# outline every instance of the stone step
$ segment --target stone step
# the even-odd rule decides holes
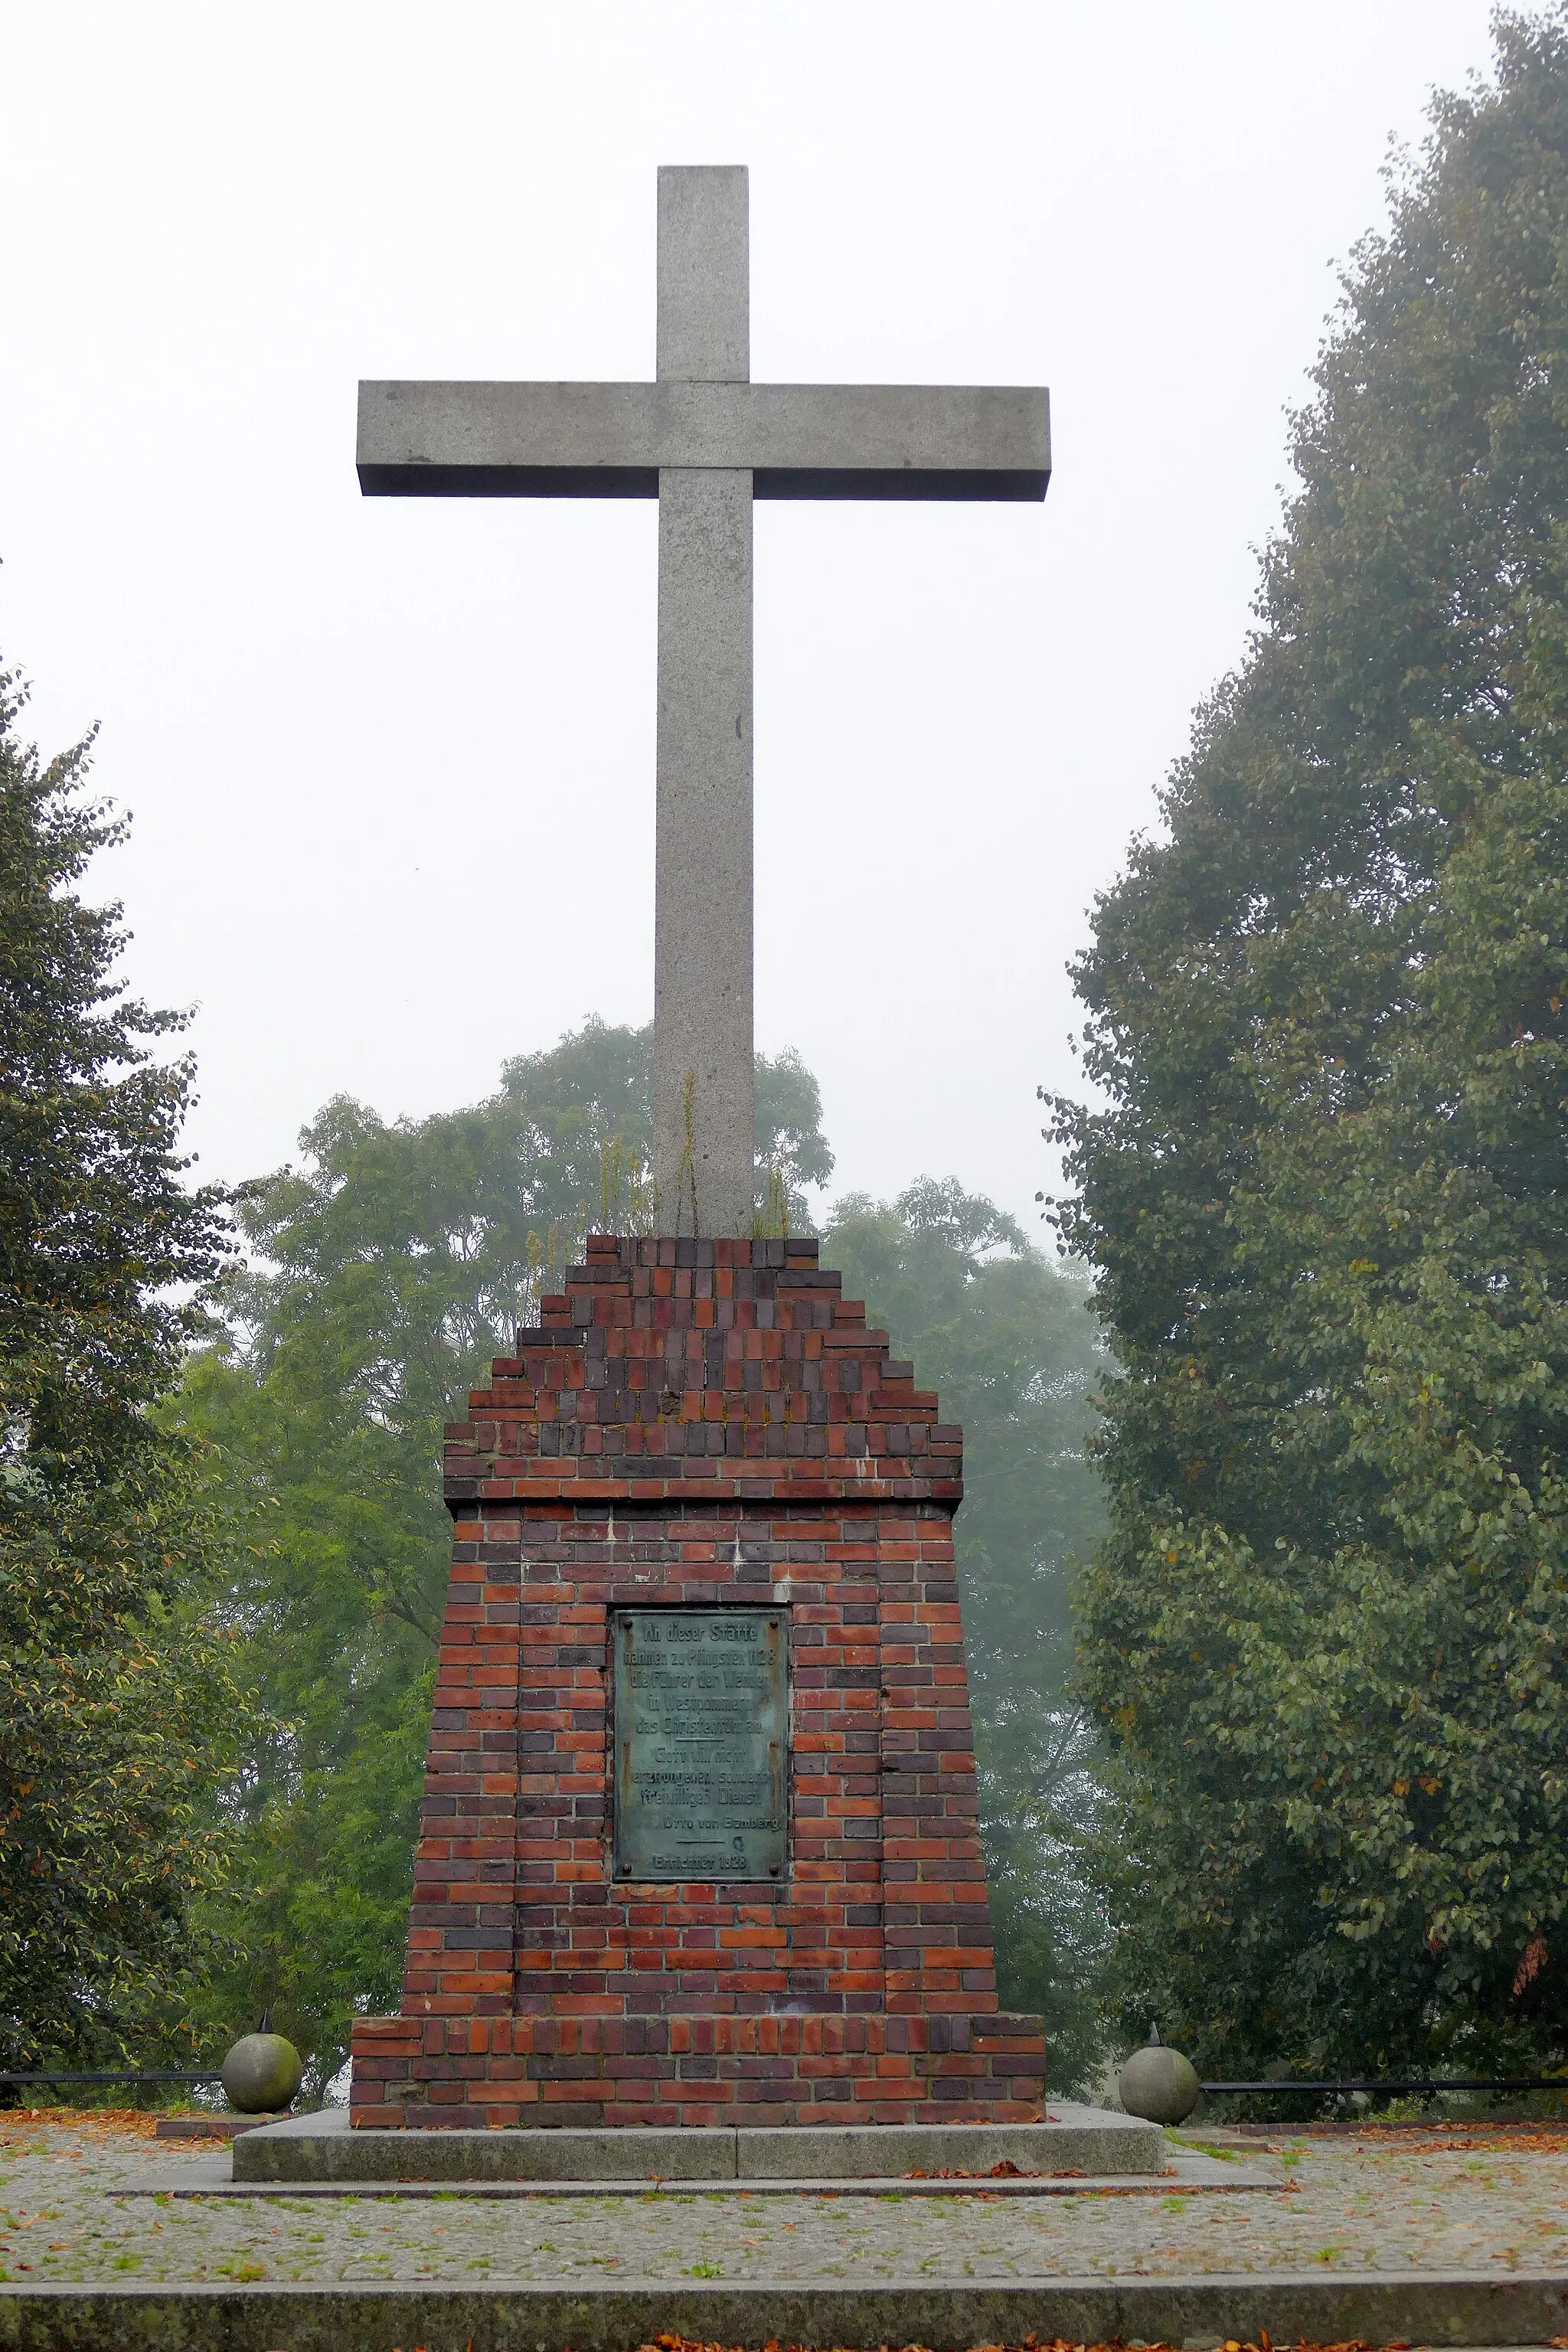
[[[760,2279],[729,2284],[658,2281],[550,2285],[408,2284],[0,2286],[0,2342],[21,2352],[123,2352],[126,2346],[186,2347],[188,2352],[343,2352],[344,2346],[466,2347],[474,2352],[627,2352],[664,2331],[714,2346],[1021,2346],[1026,2338],[1083,2345],[1260,2343],[1265,2330],[1275,2345],[1548,2346],[1568,2328],[1568,2277],[1553,2274],[1406,2273],[1260,2274],[1168,2278],[1061,2277],[954,2283],[922,2278],[861,2284]]]
[[[287,2118],[236,2138],[233,2159],[235,2182],[563,2180],[588,2181],[903,2179],[954,2174],[985,2175],[1001,2163],[1036,2176],[1159,2176],[1169,2159],[1159,2126],[1110,2111],[1056,2101],[1045,2123],[1002,2125],[591,2128],[350,2130],[342,2108]]]
[[[286,2118],[288,2110],[278,2113],[249,2116],[219,2113],[169,2116],[158,2117],[153,2135],[157,2140],[230,2139]]]

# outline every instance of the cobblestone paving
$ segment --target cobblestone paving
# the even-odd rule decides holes
[[[1526,2147],[1483,2140],[1458,2148],[1373,2138],[1279,2141],[1244,2154],[1248,2169],[1285,2170],[1290,2193],[1079,2194],[1037,2199],[634,2195],[570,2200],[308,2198],[184,2200],[119,2194],[129,2179],[177,2179],[213,2161],[214,2146],[158,2143],[128,2124],[48,2125],[0,2116],[0,2276],[13,2282],[426,2280],[555,2282],[566,2279],[952,2280],[1263,2271],[1568,2270],[1568,2136],[1553,2135]]]

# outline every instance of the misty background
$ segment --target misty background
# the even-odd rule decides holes
[[[655,165],[740,161],[751,165],[752,371],[755,379],[1045,383],[1052,389],[1057,470],[1045,507],[760,506],[756,517],[757,1032],[763,1050],[796,1045],[821,1081],[837,1190],[891,1194],[922,1171],[954,1171],[1037,1231],[1033,1195],[1050,1175],[1034,1087],[1073,1086],[1067,963],[1204,694],[1243,648],[1258,543],[1277,514],[1285,427],[1335,293],[1335,263],[1380,212],[1387,139],[1415,139],[1429,92],[1488,61],[1485,0],[1206,0],[1186,6],[778,5],[90,6],[6,11],[5,368],[0,369],[0,646],[37,680],[31,728],[49,750],[102,720],[95,782],[136,818],[101,885],[127,902],[132,982],[157,1001],[195,1004],[202,1098],[190,1130],[205,1174],[234,1180],[291,1157],[300,1124],[337,1090],[413,1117],[488,1095],[507,1055],[545,1045],[589,1012],[636,1024],[651,1012],[656,508],[650,503],[361,501],[352,462],[359,375],[636,377],[653,373]]]

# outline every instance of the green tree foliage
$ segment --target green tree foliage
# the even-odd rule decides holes
[[[249,1565],[241,1605],[255,1681],[279,1728],[258,1752],[247,1787],[245,1867],[211,1917],[237,1958],[211,1995],[212,2028],[241,2026],[265,2005],[329,2077],[345,2054],[353,2013],[396,2007],[432,1687],[451,1549],[440,1477],[442,1430],[579,1249],[586,1228],[637,1229],[649,1216],[651,1034],[590,1022],[551,1050],[509,1062],[497,1096],[471,1108],[392,1126],[345,1097],[330,1102],[301,1137],[302,1164],[243,1188],[237,1209],[253,1263],[230,1293],[233,1343],[193,1361],[183,1391],[186,1424],[221,1451],[229,1501],[247,1528]],[[806,1191],[831,1172],[816,1083],[794,1053],[757,1060],[758,1203],[803,1223]]]
[[[895,1355],[913,1357],[920,1383],[938,1389],[944,1415],[965,1427],[965,1500],[954,1526],[980,1773],[983,1824],[1003,2001],[1046,2016],[1053,2086],[1077,2087],[1101,2054],[1100,1979],[1105,1943],[1100,1907],[1087,1884],[1079,1852],[1098,1811],[1099,1793],[1082,1717],[1063,1688],[1069,1659],[1068,1596],[1073,1562],[1088,1555],[1103,1519],[1097,1484],[1084,1456],[1089,1391],[1101,1363],[1083,1281],[1057,1270],[989,1201],[926,1179],[888,1204],[853,1194],[837,1205],[823,1242],[824,1259],[843,1272],[847,1292],[865,1297],[872,1323],[890,1332]]]
[[[1120,1370],[1107,1387],[1103,1449],[1114,1525],[1086,1586],[1084,1688],[1118,1740],[1115,1885],[1128,2025],[1159,2022],[1214,2069],[1469,2067],[1561,2060],[1568,2018],[1568,1526],[1565,1521],[1568,1012],[1568,16],[1499,18],[1496,85],[1437,102],[1427,150],[1394,182],[1391,227],[1360,247],[1292,444],[1300,487],[1267,555],[1250,655],[1205,710],[1165,794],[1166,837],[1140,844],[1080,965],[1087,1066],[1103,1107],[1058,1109],[1077,1197],[1062,1227],[1095,1266]]]
[[[89,742],[44,765],[16,732],[22,698],[14,677],[0,677],[0,2057],[9,2068],[153,2053],[174,2036],[194,1966],[190,1903],[220,1877],[227,1835],[215,1802],[245,1716],[226,1643],[198,1606],[222,1563],[221,1528],[204,1500],[201,1465],[186,1442],[161,1426],[153,1410],[173,1384],[226,1248],[220,1195],[185,1190],[177,1144],[193,1075],[188,1060],[160,1064],[151,1044],[181,1024],[125,997],[112,971],[123,940],[120,908],[85,905],[75,888],[95,853],[120,841],[124,828],[82,798]]]

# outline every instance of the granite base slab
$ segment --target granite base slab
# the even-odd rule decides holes
[[[1032,2124],[759,2127],[468,2129],[352,2131],[343,2109],[296,2116],[247,2133],[234,2143],[234,2182],[562,2181],[609,2182],[764,2180],[812,2181],[988,2174],[1001,2163],[1033,2176],[1159,2176],[1169,2160],[1160,2127],[1114,2112],[1058,2101],[1045,2122]]]

